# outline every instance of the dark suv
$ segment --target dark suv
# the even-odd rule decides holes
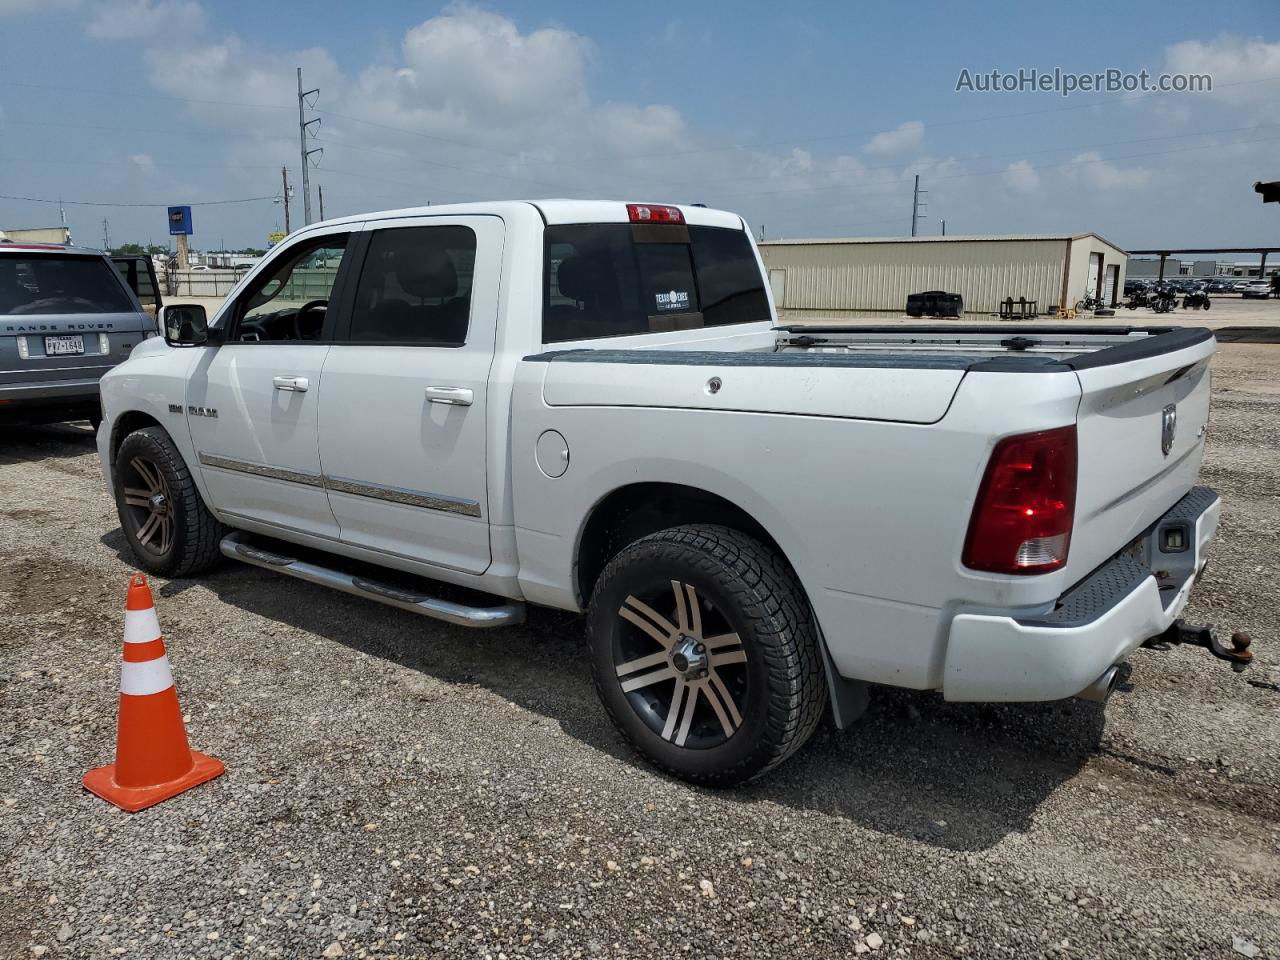
[[[99,380],[106,371],[123,360],[140,340],[156,335],[156,324],[118,273],[110,258],[97,251],[60,245],[0,242],[0,423],[44,423],[88,418],[95,426],[100,421]]]

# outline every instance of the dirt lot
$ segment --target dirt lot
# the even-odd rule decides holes
[[[1218,354],[1206,479],[1226,500],[1219,543],[1187,616],[1254,632],[1259,664],[1242,675],[1196,650],[1135,653],[1130,680],[1105,711],[1080,701],[1028,706],[945,705],[936,695],[879,691],[868,716],[843,735],[828,730],[768,780],[729,793],[698,790],[656,775],[619,744],[594,698],[575,618],[539,612],[520,630],[477,635],[231,563],[204,579],[159,583],[157,599],[193,744],[225,760],[227,775],[142,814],[125,815],[80,789],[81,774],[111,757],[127,556],[84,426],[4,431],[0,450],[0,957],[593,957],[844,957],[862,953],[924,957],[1280,957],[1280,619],[1275,582],[1280,550],[1280,346],[1228,344]]]

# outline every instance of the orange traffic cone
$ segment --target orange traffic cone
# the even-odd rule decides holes
[[[89,771],[83,778],[85,788],[128,812],[137,812],[220,775],[226,767],[218,760],[190,749],[149,586],[140,572],[130,579],[126,609],[116,763]]]

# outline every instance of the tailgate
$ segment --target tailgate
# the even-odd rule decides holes
[[[1069,580],[1078,581],[1115,554],[1194,487],[1201,463],[1210,405],[1210,359],[1217,345],[1208,331],[1201,341],[1167,352],[1158,350],[1158,337],[1124,357],[1120,350],[1104,351],[1073,361],[1082,391],[1078,417],[1079,473],[1075,521],[1068,563]]]
[[[97,378],[126,357],[133,346],[143,338],[142,323],[144,318],[135,312],[122,314],[9,316],[0,318],[0,387],[52,383]]]

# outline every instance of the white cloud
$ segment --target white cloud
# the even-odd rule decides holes
[[[1213,81],[1213,93],[1204,95],[1230,104],[1268,109],[1273,114],[1279,112],[1276,79],[1280,74],[1280,42],[1268,42],[1258,37],[1248,38],[1226,34],[1209,41],[1189,40],[1169,46],[1165,52],[1164,72],[1209,74]]]
[[[89,35],[101,39],[144,39],[162,36],[175,38],[180,42],[203,29],[205,20],[204,10],[196,0],[100,0],[91,7],[91,18],[84,28]]]
[[[139,153],[129,156],[129,162],[132,169],[137,172],[146,176],[152,176],[156,171],[156,166],[154,160],[150,155],[143,153]]]
[[[145,149],[160,161],[152,167],[133,159],[134,193],[192,200],[276,193],[283,164],[300,192],[294,65],[302,65],[305,86],[321,88],[315,112],[324,119],[316,143],[326,151],[311,175],[314,208],[317,184],[323,184],[328,216],[436,202],[528,196],[568,196],[704,202],[740,212],[754,225],[768,224],[769,235],[900,235],[906,231],[914,173],[929,192],[927,233],[946,217],[950,232],[1098,229],[1128,243],[1142,241],[1188,209],[1140,189],[1156,180],[1172,189],[1192,183],[1195,153],[1153,161],[1151,170],[1073,147],[1074,161],[1012,162],[990,177],[957,157],[924,155],[926,128],[920,121],[907,121],[840,155],[803,145],[727,147],[725,139],[779,139],[767,128],[728,135],[703,130],[672,103],[592,97],[593,59],[600,56],[590,38],[560,25],[518,27],[511,19],[473,6],[454,5],[395,37],[364,64],[341,66],[325,48],[291,49],[267,34],[247,32],[181,38],[158,35],[141,43],[151,84],[180,101],[188,125],[208,131],[207,148],[182,185],[172,180],[183,167],[162,144],[133,143],[123,153]],[[204,217],[226,217],[228,232],[267,229],[280,208],[211,208]],[[1116,131],[1090,130],[1096,142],[1166,130],[1145,113],[1128,115]],[[295,225],[301,221],[300,195],[294,204]],[[1205,101],[1188,96],[1197,113]],[[1128,190],[1121,205],[1114,192]]]
[[[1088,151],[1074,156],[1066,169],[1070,176],[1078,177],[1093,187],[1104,190],[1117,189],[1130,189],[1144,186],[1151,180],[1151,171],[1140,167],[1126,169],[1118,167],[1104,160],[1097,151]]]
[[[1013,190],[1020,193],[1032,193],[1040,186],[1040,177],[1032,164],[1025,160],[1020,160],[1008,165],[1003,174],[1004,182]]]
[[[863,148],[868,154],[885,156],[909,152],[918,149],[923,141],[925,129],[924,124],[918,121],[906,121],[893,130],[877,133]]]

